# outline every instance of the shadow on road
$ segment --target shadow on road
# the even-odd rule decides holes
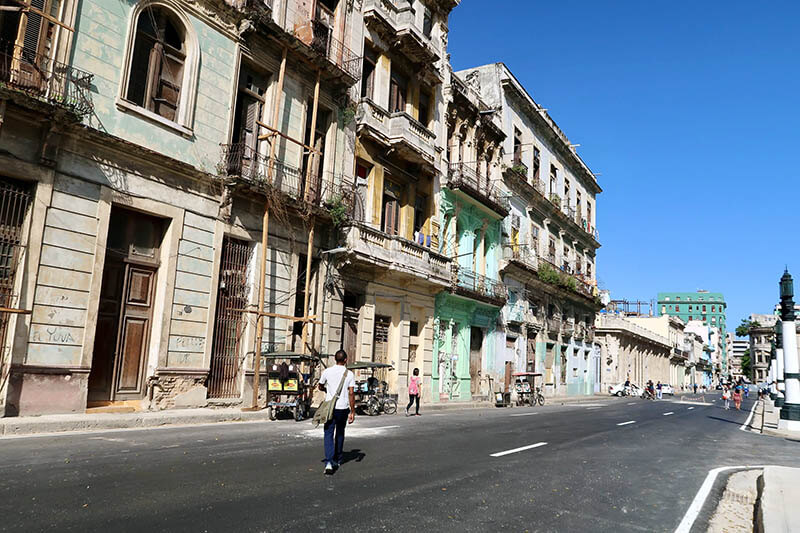
[[[714,416],[708,416],[708,418],[716,420],[731,423],[741,427],[742,423],[743,422],[739,421],[731,420]]]
[[[359,449],[354,449],[352,450],[343,452],[341,464],[345,464],[352,461],[357,462],[361,462],[367,455]]]

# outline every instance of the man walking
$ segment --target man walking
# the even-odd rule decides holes
[[[355,381],[353,373],[346,368],[347,355],[344,350],[338,350],[334,356],[336,365],[326,369],[322,372],[319,383],[319,390],[326,392],[326,401],[333,400],[334,396],[340,391],[334,407],[332,419],[324,424],[325,475],[332,475],[341,462],[342,458],[346,424],[353,423],[355,414],[355,399],[354,395]]]
[[[662,400],[662,384],[658,381],[656,386],[657,398],[658,400]]]

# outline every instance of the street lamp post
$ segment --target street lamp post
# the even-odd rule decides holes
[[[793,279],[786,269],[780,281],[781,315],[783,339],[785,400],[780,412],[779,428],[796,431],[800,431],[800,363],[798,357],[793,294]]]
[[[784,366],[784,354],[782,340],[782,322],[778,319],[775,329],[775,348],[777,368],[776,380],[777,384],[777,397],[774,404],[778,407],[782,407],[785,403],[785,389]]]
[[[770,353],[771,356],[769,361],[768,376],[769,398],[774,402],[776,398],[776,387],[775,383],[776,371],[776,358],[775,351],[773,348]]]

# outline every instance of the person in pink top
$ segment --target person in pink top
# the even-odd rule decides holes
[[[416,415],[419,416],[419,405],[422,380],[419,376],[419,368],[414,368],[412,377],[410,380],[408,388],[409,394],[409,402],[406,408],[406,416],[409,416],[409,410],[416,401]]]

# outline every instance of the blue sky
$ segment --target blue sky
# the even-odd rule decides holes
[[[604,190],[597,201],[598,225],[602,247],[598,252],[598,278],[615,298],[654,300],[657,292],[702,289],[724,293],[728,306],[728,323],[733,326],[752,312],[769,312],[778,300],[778,282],[785,264],[800,278],[800,187],[797,182],[800,154],[800,67],[799,2],[689,1],[657,2],[627,1],[496,1],[463,0],[450,17],[449,53],[455,70],[502,60],[563,129],[598,178]]]

